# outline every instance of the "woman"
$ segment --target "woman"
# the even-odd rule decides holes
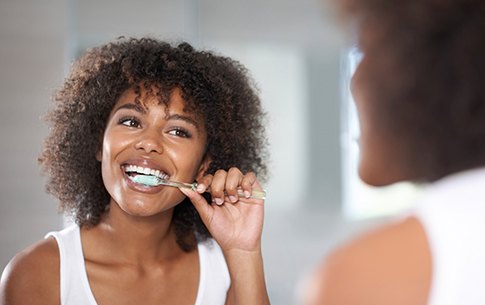
[[[423,0],[342,0],[339,4],[344,14],[357,28],[358,44],[363,56],[352,79],[352,89],[359,115],[361,131],[360,145],[361,151],[359,174],[363,181],[376,187],[402,181],[426,182],[426,190],[415,211],[406,217],[350,242],[329,255],[308,288],[307,304],[394,304],[440,305],[453,304],[483,304],[485,297],[485,246],[482,235],[485,230],[485,71],[485,2],[477,0],[453,0],[445,1]]]
[[[265,175],[263,114],[259,100],[242,66],[233,60],[207,52],[194,50],[187,42],[175,46],[153,39],[122,39],[88,51],[74,66],[70,76],[56,96],[57,103],[48,117],[52,124],[51,131],[39,160],[48,176],[47,191],[59,198],[61,209],[74,217],[75,224],[59,232],[52,232],[43,240],[15,256],[3,272],[0,304],[269,304],[264,279],[261,249],[261,238],[263,219],[263,200],[250,197],[262,189],[255,174]],[[146,178],[199,184],[193,190],[144,182]]]

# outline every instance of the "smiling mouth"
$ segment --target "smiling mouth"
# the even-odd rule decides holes
[[[147,176],[154,177],[158,178],[162,180],[169,180],[170,176],[166,173],[162,171],[135,165],[124,165],[123,168],[124,171],[129,178],[136,183],[137,183],[134,179],[135,177],[140,176]],[[141,184],[143,183],[138,183]]]

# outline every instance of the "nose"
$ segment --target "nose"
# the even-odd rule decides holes
[[[135,144],[135,148],[137,149],[141,149],[148,153],[154,152],[159,154],[163,152],[163,147],[162,138],[159,132],[152,130],[146,130],[142,133],[141,133]]]

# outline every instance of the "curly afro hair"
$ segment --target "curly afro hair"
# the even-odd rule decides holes
[[[361,71],[361,79],[370,97],[369,102],[378,113],[380,128],[406,144],[405,158],[406,164],[412,167],[417,181],[434,181],[455,172],[485,165],[485,0],[414,0],[410,1],[390,0],[338,0],[337,4],[345,20],[350,21],[350,25],[357,26],[358,43],[367,60],[366,68]]]
[[[267,172],[266,164],[266,141],[263,121],[265,117],[254,84],[241,64],[229,58],[220,56],[208,51],[198,51],[186,42],[174,45],[156,39],[146,38],[121,38],[105,45],[88,50],[74,65],[62,88],[56,92],[54,99],[55,105],[46,116],[51,125],[50,133],[45,142],[39,161],[48,179],[46,186],[47,192],[59,198],[61,211],[71,215],[79,226],[92,226],[98,224],[107,210],[110,198],[101,178],[101,164],[95,158],[112,107],[126,90],[133,89],[140,95],[140,87],[148,88],[156,86],[160,103],[167,103],[171,92],[176,89],[180,90],[187,108],[204,118],[207,131],[207,153],[213,158],[207,173],[213,173],[217,170],[237,167],[243,172],[254,171],[263,182]],[[187,252],[196,246],[194,235],[201,241],[210,236],[193,206],[187,198],[174,208],[173,222],[179,246]]]

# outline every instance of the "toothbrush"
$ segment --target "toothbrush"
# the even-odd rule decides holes
[[[147,175],[138,175],[129,178],[136,183],[143,184],[149,186],[155,186],[162,185],[174,187],[179,188],[186,188],[196,190],[197,183],[191,183],[193,184],[169,180],[165,180],[155,176]],[[267,194],[263,191],[252,191],[252,195],[248,198],[259,199],[265,199]],[[242,190],[238,190],[237,193],[239,197],[246,197]]]

